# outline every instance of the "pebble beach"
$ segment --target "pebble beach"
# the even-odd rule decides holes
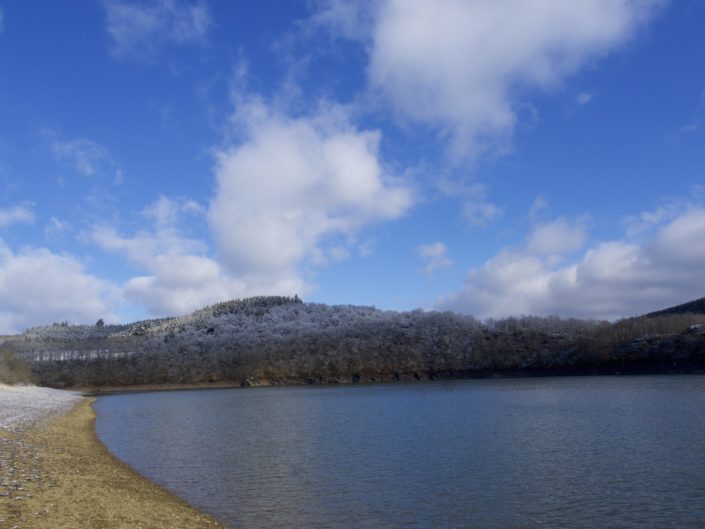
[[[32,386],[11,386],[0,383],[0,431],[11,432],[19,432],[45,419],[58,415],[66,413],[78,403],[82,397],[79,393],[68,391]]]
[[[82,399],[79,393],[30,386],[11,386],[0,384],[0,528],[19,528],[10,518],[13,511],[17,511],[21,503],[32,499],[37,490],[48,484],[42,471],[40,447],[24,434],[33,427],[60,415],[66,414]]]
[[[95,412],[91,406],[92,400],[74,392],[29,386],[9,386],[0,384],[0,529],[122,529],[139,527],[145,529],[210,528],[223,527],[218,521],[192,507],[168,491],[152,483],[112,456],[97,438],[94,430]]]

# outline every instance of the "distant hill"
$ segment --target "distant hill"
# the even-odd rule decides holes
[[[678,314],[705,314],[705,298],[701,298],[699,299],[682,304],[665,309],[646,314],[647,317],[651,317]]]
[[[219,319],[227,315],[235,315],[241,317],[261,317],[275,307],[301,304],[302,302],[298,296],[291,297],[275,296],[259,296],[217,303],[203,308],[183,316],[143,320],[127,324],[103,324],[101,319],[96,325],[70,325],[66,322],[30,328],[21,335],[24,340],[46,342],[72,342],[101,339],[119,338],[181,332],[188,328],[197,329],[207,326],[210,321]]]
[[[220,303],[181,317],[142,321],[126,325],[71,325],[64,323],[30,329],[21,335],[6,338],[7,348],[27,363],[37,383],[54,387],[93,387],[225,385],[319,384],[505,376],[631,373],[705,373],[705,311],[702,300],[657,313],[652,317],[640,317],[614,322],[530,316],[480,321],[468,315],[418,310],[406,312],[384,311],[371,307],[345,305],[335,306],[303,302],[297,297],[257,297]]]

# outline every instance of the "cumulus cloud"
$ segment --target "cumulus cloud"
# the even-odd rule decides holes
[[[216,150],[216,194],[210,205],[209,217],[222,261],[230,272],[248,283],[289,285],[298,288],[304,284],[301,267],[322,265],[347,255],[340,250],[352,245],[357,230],[372,223],[397,218],[407,210],[412,202],[411,192],[384,168],[379,156],[380,132],[357,129],[350,121],[344,109],[333,105],[324,105],[312,115],[293,117],[277,110],[254,97],[237,100],[233,124],[243,134],[241,142]]]
[[[33,223],[35,219],[34,211],[25,206],[18,205],[5,208],[0,208],[0,228],[5,228],[16,223]]]
[[[147,309],[153,316],[183,314],[211,303],[246,295],[271,292],[272,286],[262,292],[255,292],[246,284],[230,277],[214,259],[208,255],[208,248],[203,242],[187,237],[178,227],[182,214],[194,211],[194,202],[172,199],[163,196],[143,211],[144,215],[153,221],[153,229],[139,231],[131,236],[125,236],[110,226],[94,226],[89,235],[90,240],[105,250],[120,255],[143,273],[128,280],[122,286],[125,299]]]
[[[214,195],[207,209],[194,201],[161,197],[141,212],[150,223],[149,228],[127,235],[108,225],[94,225],[88,239],[105,250],[122,256],[138,270],[138,274],[122,284],[125,299],[146,309],[154,316],[184,313],[207,304],[231,298],[265,294],[307,294],[313,287],[310,281],[314,269],[349,258],[361,243],[356,239],[361,229],[374,223],[397,218],[412,205],[412,191],[382,165],[379,155],[380,132],[356,129],[342,106],[322,104],[313,114],[294,117],[255,97],[235,97],[236,110],[231,118],[232,129],[237,138],[214,150],[216,186]],[[186,214],[206,220],[214,238],[216,253],[203,240],[190,236],[183,227]]]
[[[705,266],[705,206],[692,205],[666,215],[663,211],[652,217],[649,231],[642,230],[638,241],[629,237],[593,244],[573,259],[568,256],[568,252],[576,252],[585,240],[584,224],[571,225],[564,219],[536,226],[522,247],[505,249],[479,267],[471,270],[462,289],[439,302],[441,307],[486,317],[528,314],[572,316],[610,319],[644,313],[705,295],[705,291],[699,292],[693,287],[702,284],[702,272]]]
[[[112,53],[117,58],[148,58],[156,53],[166,44],[204,44],[209,30],[213,22],[204,0],[195,2],[180,0],[152,0],[145,2],[130,2],[122,0],[104,0],[106,12],[106,29],[112,40]]]
[[[586,239],[586,232],[584,220],[577,222],[572,222],[564,218],[558,218],[553,221],[540,224],[534,228],[528,239],[526,247],[526,251],[531,254],[542,255],[552,255],[570,253],[579,250],[584,246]]]
[[[439,269],[446,268],[452,265],[453,261],[448,256],[448,247],[443,243],[438,241],[433,243],[419,245],[417,249],[417,254],[424,264],[421,271],[427,274],[430,274]]]
[[[19,332],[30,326],[47,324],[66,320],[77,323],[91,323],[102,317],[110,321],[118,320],[110,308],[119,297],[112,285],[88,273],[82,263],[73,256],[55,254],[45,248],[26,248],[15,253],[0,240],[0,332],[7,333]]]
[[[370,57],[368,72],[371,89],[385,96],[402,117],[440,129],[451,144],[451,152],[461,159],[508,146],[517,118],[517,107],[525,89],[548,89],[557,85],[583,65],[619,46],[652,16],[664,0],[585,0],[578,2],[559,0],[436,0],[387,0],[370,7],[365,2],[358,9],[371,9],[374,22],[367,38]],[[353,8],[357,3],[338,0],[328,3],[316,20],[322,20],[345,36],[356,36],[349,31],[353,21],[360,18]]]

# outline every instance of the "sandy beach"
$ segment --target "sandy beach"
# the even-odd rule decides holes
[[[30,386],[0,386],[0,529],[104,529],[141,528],[145,529],[192,528],[219,528],[224,526],[190,506],[171,493],[147,480],[113,457],[96,437],[94,429],[95,414],[90,400],[77,393]]]

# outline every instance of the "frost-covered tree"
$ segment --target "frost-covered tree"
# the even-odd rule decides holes
[[[416,310],[409,312],[382,311],[371,307],[327,305],[301,302],[298,297],[259,297],[218,303],[182,317],[140,321],[127,325],[55,325],[30,329],[12,343],[14,348],[30,365],[41,383],[59,386],[87,386],[227,381],[234,384],[281,383],[319,383],[444,378],[491,375],[497,373],[554,373],[591,372],[637,366],[674,365],[703,361],[705,333],[699,334],[697,325],[705,325],[705,315],[681,314],[625,320],[613,323],[549,317],[526,316],[481,322],[471,316],[442,312]]]

